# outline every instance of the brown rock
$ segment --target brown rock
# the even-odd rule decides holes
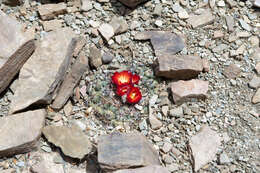
[[[155,130],[156,130],[162,127],[162,125],[163,125],[161,121],[156,118],[153,114],[150,114],[149,117],[149,121],[151,125],[151,128]]]
[[[99,137],[98,148],[98,161],[101,167],[101,168],[110,170],[123,169],[134,167],[138,167],[152,165],[160,165],[159,156],[157,152],[144,136],[138,133],[132,133],[124,134],[116,133],[109,135],[104,135]]]
[[[96,68],[96,69],[102,65],[102,54],[101,50],[100,50],[94,45],[92,46],[91,46],[89,50],[90,50],[89,56],[90,64],[92,67]]]
[[[138,5],[147,1],[149,0],[119,0],[120,2],[127,6],[132,8],[137,6]]]
[[[37,141],[40,137],[41,135],[41,131],[44,125],[46,112],[44,111],[46,110],[40,109],[42,110],[30,111],[26,112],[17,114],[15,115],[10,115],[6,117],[0,118],[0,129],[1,133],[0,144],[0,157],[4,157],[13,155],[14,154],[19,154],[31,151],[37,147]]]
[[[38,11],[42,20],[49,20],[55,18],[55,16],[57,16],[61,14],[65,14],[67,12],[67,8],[65,3],[61,2],[63,3],[53,4],[46,4],[38,6]]]
[[[255,89],[260,87],[260,77],[259,77],[256,75],[255,74],[249,83],[249,87]]]
[[[114,30],[113,27],[109,24],[102,24],[98,29],[98,30],[103,37],[104,37],[107,42],[113,37],[115,33],[114,34]]]
[[[257,104],[255,103],[260,103],[260,87],[256,92],[252,98],[252,103]]]
[[[202,59],[203,68],[203,72],[209,72],[210,70],[210,65],[208,60],[206,59]]]
[[[44,21],[43,23],[43,27],[45,31],[51,31],[59,29],[62,27],[62,21],[61,20],[53,19],[55,20],[48,21]]]
[[[120,17],[113,17],[111,21],[110,25],[113,27],[114,31],[115,34],[119,34],[127,31],[128,29],[128,25],[126,19],[125,21],[122,17],[118,18]]]
[[[130,169],[119,170],[112,173],[170,173],[167,169],[161,166],[155,165],[151,166],[147,166],[142,168]]]
[[[225,18],[228,29],[229,32],[233,32],[234,31],[234,27],[235,23],[234,18],[231,16],[226,16]]]
[[[193,159],[192,158],[193,166],[194,170],[197,171],[202,167],[209,162],[213,160],[216,154],[218,149],[221,144],[221,139],[219,135],[214,131],[212,130],[207,126],[206,126],[202,128],[202,129],[199,133],[191,138],[188,148],[190,149],[190,152]]]
[[[239,67],[237,65],[233,64],[230,65],[226,67],[225,68],[223,73],[226,77],[230,79],[235,78],[239,75],[241,71]]]
[[[224,35],[223,31],[219,30],[217,30],[215,31],[214,32],[213,38],[215,39],[222,38],[224,37]]]
[[[190,16],[188,20],[186,21],[194,28],[196,28],[204,26],[214,22],[215,18],[213,14],[208,10],[206,10],[206,11],[199,15],[194,15]]]
[[[86,44],[87,42],[85,38],[84,37],[81,37],[77,38],[76,44],[74,49],[73,56],[76,57],[77,57],[83,48]]]
[[[10,112],[13,113],[17,111],[22,110],[33,104],[48,104],[52,101],[52,97],[55,93],[57,86],[59,86],[64,77],[72,58],[72,54],[75,46],[75,40],[72,39],[74,34],[69,28],[64,28],[59,30],[50,32],[46,34],[44,38],[39,42],[36,49],[34,53],[30,58],[24,65],[20,72],[19,77],[19,84],[14,95],[12,102],[10,106]]]
[[[186,81],[182,81],[172,82],[171,85],[171,89],[173,97],[174,102],[177,104],[183,103],[185,101],[190,98],[206,98],[208,89],[208,83],[209,82],[200,80],[192,79],[194,80]]]
[[[74,88],[76,87],[82,76],[89,68],[88,63],[88,59],[84,53],[85,52],[81,52],[81,53],[72,66],[71,69],[66,75],[63,82],[60,87],[54,101],[51,106],[52,108],[56,110],[60,110],[65,104],[73,93]]]
[[[2,3],[10,6],[16,6],[20,5],[25,1],[23,0],[2,0]]]
[[[174,79],[190,79],[197,76],[203,69],[203,63],[201,58],[197,56],[186,55],[178,56],[166,55],[168,54],[164,55],[160,55],[157,59],[157,66],[155,70],[156,75],[159,76]]]
[[[77,158],[82,159],[86,155],[92,150],[92,146],[87,136],[79,128],[72,126],[72,128],[71,128],[64,126],[45,126],[42,132],[47,139],[47,140],[52,143],[56,146],[60,147],[62,151],[65,155],[73,158]]]
[[[19,49],[25,43],[31,39],[27,37],[26,37],[22,26],[18,21],[11,17],[10,17],[0,10],[0,43],[5,43],[0,45],[0,59],[2,62],[5,61]],[[0,68],[1,68],[4,63],[0,63]]]

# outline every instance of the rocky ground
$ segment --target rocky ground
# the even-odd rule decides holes
[[[260,172],[260,124],[259,120],[260,110],[260,50],[259,46],[260,24],[260,0],[245,1],[227,0],[152,0],[137,5],[130,0],[70,0],[60,3],[52,1],[37,1],[25,0],[23,4],[18,0],[3,0],[0,6],[0,10],[20,22],[24,32],[13,45],[19,45],[30,39],[43,40],[41,44],[37,44],[35,52],[24,65],[19,73],[0,97],[0,172],[33,172],[42,173],[44,169],[48,172],[85,173],[112,171],[119,173],[131,172],[131,170],[120,171],[119,169],[132,168],[132,172],[193,172]],[[114,72],[128,70],[140,76],[139,87],[142,93],[142,100],[134,105],[125,103],[123,99],[115,95],[115,87],[110,80]],[[64,66],[72,38],[81,36],[73,50],[71,72],[59,71]],[[0,50],[0,75],[6,57],[12,56],[4,52],[8,49],[1,41]],[[0,39],[9,28],[9,20],[5,21],[0,12]],[[59,81],[63,81],[60,92],[52,95],[48,92],[53,89],[58,73],[67,77],[59,76]],[[9,29],[15,31],[10,34],[18,37],[16,24]],[[66,31],[61,28],[70,28],[74,31]],[[157,164],[163,167],[148,167]],[[90,66],[85,62],[84,58],[88,59]],[[48,57],[47,62],[43,61],[44,57]],[[5,29],[1,23],[6,24]],[[145,168],[133,169],[137,167]]]

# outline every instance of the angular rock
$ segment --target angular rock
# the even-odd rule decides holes
[[[22,25],[16,20],[13,18],[7,15],[3,12],[0,9],[0,43],[5,43],[0,45],[0,59],[2,62],[5,61],[12,55],[23,45],[28,41],[31,39],[27,37],[26,37],[25,33],[24,33]],[[4,63],[0,63],[0,68],[1,68]]]
[[[161,166],[155,165],[151,166],[147,166],[142,168],[130,169],[125,169],[112,172],[114,173],[170,173],[167,169]]]
[[[240,19],[239,22],[242,28],[248,31],[251,31],[251,26],[244,21],[245,20]]]
[[[226,67],[225,68],[223,73],[227,78],[231,79],[235,78],[239,75],[241,71],[239,67],[237,65],[233,64],[230,65]]]
[[[164,55],[161,55],[158,57],[156,62],[157,66],[155,69],[155,74],[158,76],[164,77],[172,79],[190,79],[197,76],[203,69],[203,63],[201,58],[197,56],[186,55],[178,56],[166,55],[168,54]]]
[[[107,64],[111,62],[113,62],[111,61],[115,58],[114,57],[111,53],[107,52],[104,52],[102,56],[102,60],[103,64]]]
[[[65,3],[60,3],[56,4],[46,4],[38,6],[38,11],[42,20],[49,20],[55,18],[55,16],[57,16],[61,14],[65,14],[67,12],[67,8]]]
[[[55,157],[55,153],[50,153],[52,154],[46,153],[41,153],[41,154],[34,156],[33,155],[33,159],[36,159],[41,161],[31,166],[30,171],[33,173],[62,173],[64,172],[62,164],[55,164],[53,161]]]
[[[136,133],[129,133],[125,134],[116,133],[109,135],[104,135],[99,137],[98,148],[98,161],[101,167],[101,168],[109,170],[124,169],[134,167],[138,167],[152,165],[160,165],[159,156],[157,152],[153,147],[142,134]]]
[[[73,93],[74,88],[76,87],[82,76],[89,68],[88,61],[88,59],[84,53],[85,52],[81,52],[79,56],[74,63],[71,68],[71,69],[66,75],[58,91],[58,93],[54,101],[51,106],[52,108],[56,110],[60,110],[65,104]]]
[[[200,27],[207,25],[214,22],[215,18],[213,14],[210,11],[206,10],[206,11],[199,15],[194,15],[190,16],[188,20],[187,21],[194,29]]]
[[[220,154],[219,159],[219,164],[224,165],[225,164],[229,164],[231,161],[229,157],[228,157],[226,153],[222,152],[224,153]]]
[[[203,68],[203,72],[209,72],[210,70],[210,64],[208,60],[206,59],[202,59]]]
[[[126,20],[123,19],[125,18],[119,17],[113,17],[110,23],[111,26],[113,27],[115,35],[116,34],[120,34],[126,32],[128,29],[128,25]]]
[[[32,54],[34,52],[35,48],[35,44],[33,40],[30,40],[20,47],[4,64],[2,68],[0,68],[0,80],[1,78],[0,85],[0,93],[1,93],[7,88],[24,64]]]
[[[120,2],[127,6],[132,8],[137,6],[138,5],[147,1],[149,0],[119,0]]]
[[[259,9],[260,7],[260,0],[255,0],[254,2],[254,6],[258,7]]]
[[[260,87],[260,77],[259,77],[256,75],[255,74],[249,83],[249,87],[255,89]]]
[[[90,0],[81,0],[82,2],[81,10],[84,11],[88,11],[92,9],[93,8],[92,1]]]
[[[43,23],[43,27],[45,31],[51,31],[56,30],[62,28],[62,21],[60,20],[54,19],[56,20],[44,21]]]
[[[171,86],[172,96],[173,94],[173,99],[176,104],[180,104],[187,100],[191,98],[196,98],[198,99],[207,97],[208,85],[209,83],[206,81],[199,80],[195,79],[188,81],[183,81],[183,80],[175,82],[172,82],[170,86]]]
[[[145,32],[140,32],[135,35],[135,39],[138,40],[146,40],[150,39],[153,47],[155,51],[156,56],[165,55],[173,55],[179,52],[185,47],[185,43],[181,36],[178,35],[170,32],[164,31],[143,31]]]
[[[61,148],[62,152],[67,156],[74,158],[82,159],[86,155],[91,152],[92,148],[92,146],[87,136],[78,128],[74,126],[70,128],[65,126],[45,126],[42,132],[47,139],[47,140],[52,143],[56,146]]]
[[[113,37],[115,33],[114,34],[114,30],[113,27],[109,24],[102,24],[98,29],[98,30],[105,39],[107,42]]]
[[[33,104],[49,104],[52,100],[52,98],[55,93],[56,89],[60,84],[64,77],[72,58],[72,54],[74,49],[76,40],[73,40],[74,33],[68,28],[64,28],[59,30],[50,32],[46,34],[44,38],[39,42],[36,49],[34,53],[30,58],[24,65],[20,72],[19,77],[19,85],[15,93],[12,101],[10,105],[10,112],[13,113],[17,111],[22,110]]]
[[[89,56],[90,64],[92,67],[96,68],[96,69],[102,65],[102,54],[101,50],[100,50],[94,45],[92,46],[91,46],[89,50],[90,50]]]
[[[1,133],[0,144],[0,157],[4,157],[13,155],[14,154],[19,154],[31,151],[37,147],[37,142],[41,135],[41,131],[44,125],[46,112],[42,109],[38,110],[32,111],[29,111],[13,115],[10,115],[6,117],[0,118],[0,129]]]
[[[162,125],[163,125],[161,121],[156,118],[153,114],[150,114],[149,117],[149,121],[151,125],[151,128],[154,130],[156,130],[162,127]]]
[[[200,132],[197,135],[193,136],[189,142],[188,148],[189,148],[191,156],[192,156],[193,167],[195,171],[197,171],[204,166],[204,165],[213,160],[216,154],[218,149],[221,144],[221,138],[215,131],[211,130],[208,126],[204,126]]]
[[[252,102],[253,104],[260,103],[260,87],[256,92],[252,98]]]

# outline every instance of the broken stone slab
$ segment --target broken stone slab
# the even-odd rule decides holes
[[[213,23],[215,19],[214,15],[208,10],[204,10],[206,11],[199,15],[190,15],[189,19],[187,21],[194,29],[200,27]]]
[[[105,23],[101,25],[100,26],[98,29],[98,30],[103,37],[107,42],[115,35],[114,30],[114,28],[109,24]]]
[[[9,112],[12,113],[22,110],[32,105],[39,104],[50,104],[55,93],[57,88],[63,80],[70,63],[71,63],[73,51],[75,47],[76,39],[73,39],[74,34],[73,31],[67,28],[64,28],[59,30],[50,32],[46,34],[42,40],[38,43],[36,49],[34,53],[30,58],[24,65],[21,70],[19,76],[18,86],[14,95],[11,103]]]
[[[123,19],[125,18],[119,17],[113,17],[110,23],[111,26],[113,27],[115,35],[116,34],[120,34],[126,32],[128,29],[128,25],[126,20]]]
[[[2,93],[9,85],[11,83],[13,79],[18,73],[24,64],[30,57],[33,53],[35,49],[35,44],[33,40],[27,42],[23,45],[9,58],[7,60],[4,64],[0,69],[0,77],[1,81],[0,82],[0,93]]]
[[[66,75],[58,91],[58,93],[54,100],[54,101],[51,106],[52,108],[56,110],[60,110],[65,104],[73,93],[74,88],[76,87],[80,80],[82,76],[89,68],[88,63],[88,59],[84,53],[85,52],[81,52],[79,56],[74,63],[71,68],[71,69]]]
[[[223,72],[223,73],[227,78],[231,79],[235,78],[239,75],[241,71],[239,67],[238,66],[234,64],[230,64],[229,66],[225,67],[225,68]]]
[[[44,30],[48,32],[49,31],[57,30],[58,29],[62,28],[62,21],[61,20],[53,19],[55,20],[45,21],[42,23]]]
[[[190,79],[196,77],[203,69],[203,62],[201,58],[197,56],[187,55],[175,56],[169,55],[165,54],[167,55],[161,55],[157,58],[155,72],[156,76],[164,77],[172,79]]]
[[[15,19],[7,15],[3,12],[0,9],[0,43],[5,43],[0,45],[0,59],[2,62],[5,61],[11,56],[23,45],[28,41],[31,39],[27,37],[26,37],[25,33],[21,24]],[[0,69],[1,68],[4,63],[1,63],[0,65]]]
[[[77,38],[76,44],[74,49],[73,56],[76,57],[77,57],[83,48],[86,44],[87,42],[85,38],[84,37],[81,37]]]
[[[142,134],[138,133],[128,133],[124,134],[118,133],[112,133],[114,134],[100,136],[98,142],[98,161],[101,167],[106,170],[110,170],[125,169],[133,167],[138,167],[152,165],[160,165],[159,156],[157,152],[153,147]]]
[[[135,37],[136,40],[146,40],[150,39],[155,52],[156,56],[173,55],[179,52],[185,47],[185,43],[182,37],[176,34],[166,31],[144,31],[136,34]]]
[[[45,126],[42,132],[47,139],[47,140],[56,146],[61,148],[62,152],[67,156],[80,159],[84,158],[87,154],[91,152],[92,148],[92,144],[90,142],[88,138],[82,130],[74,126],[70,128],[65,126]]]
[[[149,0],[119,0],[120,2],[129,7],[133,8],[140,4],[145,2]]]
[[[171,90],[174,102],[177,104],[180,104],[184,102],[193,98],[199,99],[203,99],[207,97],[208,85],[209,83],[206,81],[199,80],[195,79],[187,81],[185,81],[181,80],[176,82],[173,82],[169,85],[171,86]]]
[[[112,172],[114,173],[171,173],[168,171],[169,170],[161,166],[155,165],[151,165],[153,166],[147,166],[142,168],[130,169],[125,169]]]
[[[46,4],[38,6],[38,11],[40,16],[42,20],[47,20],[54,19],[56,15],[57,17],[58,15],[67,13],[67,8],[66,4],[62,2],[63,3],[53,4]]]
[[[211,127],[205,126],[204,126],[200,132],[196,135],[191,138],[188,145],[189,151],[192,157],[193,170],[197,171],[209,162],[211,162],[214,158],[215,157],[219,147],[220,147],[221,143],[221,137],[214,131],[209,128]]]
[[[92,45],[89,49],[90,53],[89,54],[89,59],[91,67],[97,68],[96,69],[102,65],[102,53],[100,49],[99,49],[94,45]]]
[[[260,88],[258,89],[257,90],[253,97],[252,98],[252,102],[253,104],[260,103]]]
[[[25,112],[0,118],[0,129],[1,133],[0,144],[0,157],[4,157],[9,156],[16,154],[19,154],[31,151],[37,147],[37,142],[41,135],[41,131],[44,125],[45,121],[46,110],[41,109],[40,110],[30,111]]]

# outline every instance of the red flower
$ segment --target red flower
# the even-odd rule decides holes
[[[112,77],[112,81],[117,87],[119,86],[123,86],[131,84],[132,74],[131,72],[127,71],[124,71],[120,72],[115,72],[113,76]]]
[[[130,103],[134,103],[132,104],[137,103],[141,100],[142,96],[141,92],[140,92],[139,88],[135,87],[131,87],[131,88],[127,95],[127,102]]]
[[[118,96],[122,96],[126,94],[130,89],[132,86],[131,85],[128,85],[124,86],[119,86],[116,91],[116,93]]]
[[[140,80],[140,76],[136,74],[132,75],[132,81],[131,79],[132,84],[138,84],[139,80]]]

